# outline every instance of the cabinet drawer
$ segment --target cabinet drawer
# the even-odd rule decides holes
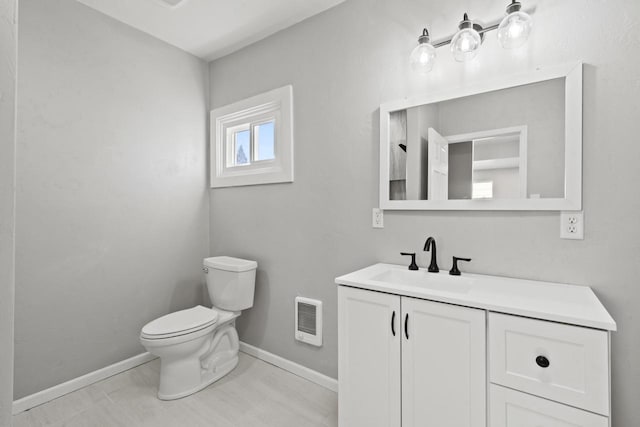
[[[495,313],[489,313],[489,338],[490,382],[502,385],[604,415],[609,415],[609,393],[608,336],[606,331],[592,329]]]
[[[609,427],[609,421],[607,417],[595,414],[561,404],[520,392],[492,384],[490,388],[490,427],[537,427],[541,426],[550,427]]]

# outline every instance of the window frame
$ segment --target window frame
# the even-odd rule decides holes
[[[210,184],[211,188],[293,182],[293,86],[289,85],[212,110],[210,114],[211,137],[210,144]],[[273,121],[274,125],[274,159],[255,160],[254,130],[256,126]],[[244,130],[250,130],[250,152],[246,153],[250,160],[249,164],[235,165],[235,149],[235,133]],[[229,142],[230,134],[234,139],[232,148]]]

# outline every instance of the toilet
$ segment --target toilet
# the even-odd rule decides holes
[[[225,256],[205,258],[202,265],[206,275],[207,288],[213,307],[209,308],[199,305],[195,307],[168,314],[150,322],[143,327],[140,336],[140,341],[149,353],[159,357],[161,362],[158,398],[164,400],[178,399],[192,394],[210,385],[234,369],[238,362],[239,339],[235,326],[235,319],[240,316],[241,311],[253,307],[257,262]]]

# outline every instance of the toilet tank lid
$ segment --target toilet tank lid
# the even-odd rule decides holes
[[[254,270],[257,268],[257,262],[243,259],[225,256],[217,256],[217,257],[204,258],[204,266],[210,268],[228,271],[236,272],[240,272]]]

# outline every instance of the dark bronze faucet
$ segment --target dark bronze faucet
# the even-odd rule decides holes
[[[424,247],[424,251],[431,251],[431,261],[427,271],[434,273],[440,272],[437,263],[436,242],[433,237],[428,237],[425,243]]]

